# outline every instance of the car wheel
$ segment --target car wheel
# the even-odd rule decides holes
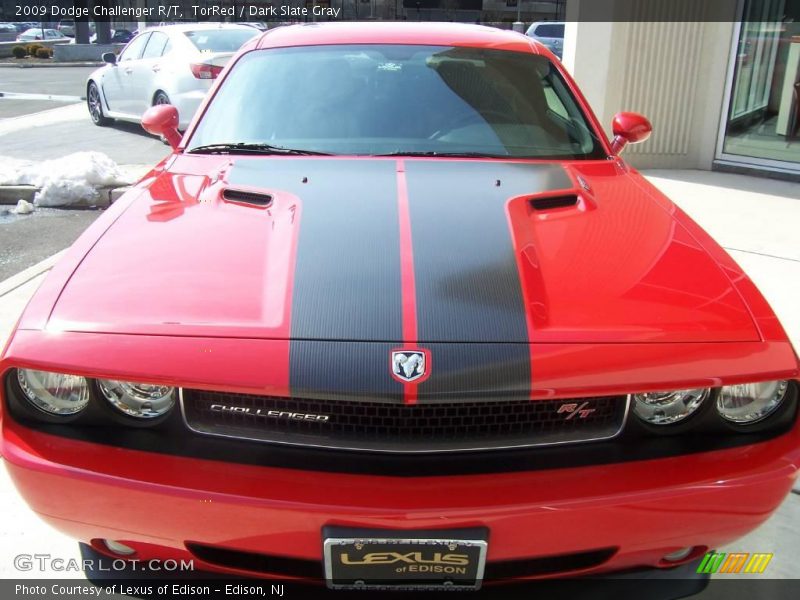
[[[168,95],[162,91],[160,91],[155,94],[153,101],[153,105],[171,104]]]
[[[90,115],[94,124],[98,126],[105,126],[111,123],[113,119],[107,118],[104,114],[99,90],[95,82],[90,82],[87,92],[87,104]]]
[[[155,94],[153,101],[153,106],[165,104],[171,104],[168,95],[162,91],[160,91]],[[169,143],[164,136],[159,136],[160,140],[165,144]]]

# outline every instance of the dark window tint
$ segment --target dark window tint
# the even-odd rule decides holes
[[[545,24],[543,25],[539,25],[536,30],[536,35],[541,37],[556,38],[564,38],[564,24]]]
[[[117,43],[123,42],[130,40],[133,34],[126,30],[115,30],[112,36],[112,42]]]

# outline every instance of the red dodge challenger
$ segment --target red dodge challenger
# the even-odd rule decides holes
[[[277,28],[249,42],[227,66],[181,140],[173,106],[154,106],[144,119],[145,128],[170,140],[174,151],[84,233],[36,291],[2,355],[2,455],[21,494],[44,520],[108,557],[193,559],[196,568],[220,573],[327,581],[329,587],[476,587],[493,581],[681,568],[748,533],[770,516],[791,488],[800,462],[797,356],[771,309],[743,271],[703,230],[618,156],[625,145],[647,139],[651,125],[636,113],[618,113],[610,142],[572,79],[547,49],[522,35],[483,27],[446,24],[336,23]]]

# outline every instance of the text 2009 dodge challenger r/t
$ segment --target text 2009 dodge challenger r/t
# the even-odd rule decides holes
[[[326,579],[331,586],[407,585],[476,587],[483,581],[677,567],[736,539],[764,522],[790,490],[800,459],[797,357],[769,306],[740,268],[708,235],[618,156],[624,144],[646,139],[651,125],[633,112],[617,114],[610,143],[575,85],[548,50],[521,35],[475,26],[389,23],[296,26],[271,30],[246,45],[228,66],[181,141],[173,107],[153,107],[144,124],[176,145],[173,152],[91,226],[47,277],[26,309],[2,357],[2,453],[15,483],[32,508],[51,524],[108,556],[194,558],[196,567],[223,573]]]

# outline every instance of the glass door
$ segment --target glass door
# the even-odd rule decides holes
[[[734,43],[727,111],[717,157],[726,161],[800,171],[800,51],[800,0],[744,0],[738,38]]]

